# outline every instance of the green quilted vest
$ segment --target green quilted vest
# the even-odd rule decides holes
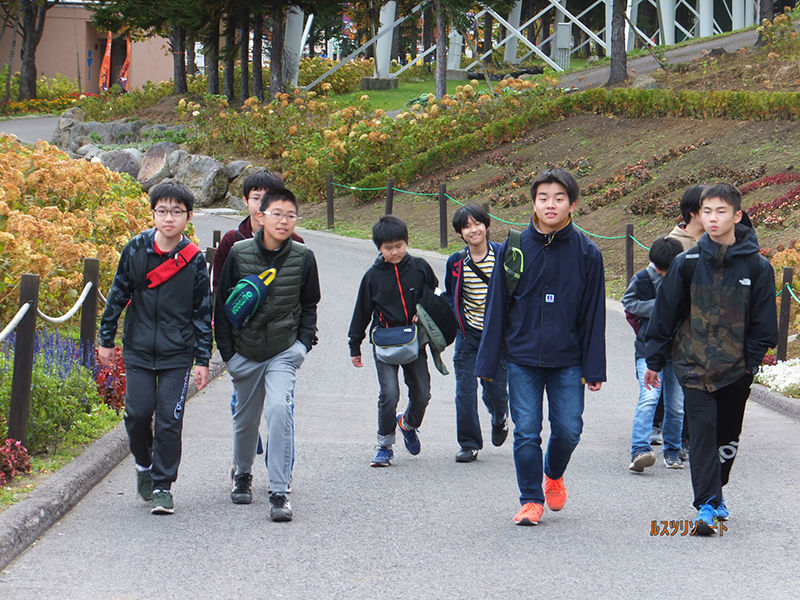
[[[276,257],[276,262],[285,255],[285,260],[276,277],[271,284],[266,301],[253,316],[244,328],[233,330],[234,345],[236,352],[249,359],[261,362],[269,359],[289,348],[297,340],[297,332],[302,308],[300,300],[303,267],[307,246],[290,240]],[[272,265],[265,262],[264,257],[254,238],[236,242],[232,248],[241,277],[261,273]]]

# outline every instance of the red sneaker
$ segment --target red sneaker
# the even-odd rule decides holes
[[[536,503],[526,503],[521,508],[519,512],[515,515],[514,520],[517,525],[522,525],[526,526],[537,525],[540,518],[542,517],[544,509],[543,505]]]
[[[545,479],[544,492],[546,504],[551,511],[559,511],[563,509],[567,499],[567,493],[563,477],[554,480],[545,475]]]

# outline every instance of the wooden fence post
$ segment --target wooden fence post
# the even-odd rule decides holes
[[[26,303],[30,303],[30,308],[16,327],[14,366],[12,381],[11,398],[8,420],[8,437],[20,442],[26,446],[31,394],[31,387],[34,358],[34,341],[40,279],[38,275],[30,274],[23,274],[20,283],[20,289],[19,308]]]
[[[326,196],[327,218],[327,228],[331,230],[334,226],[334,190],[332,174],[328,173],[326,177]]]
[[[84,301],[81,307],[80,334],[81,355],[83,366],[88,368],[93,364],[94,349],[97,327],[98,292],[99,276],[99,258],[85,258],[84,263],[84,269],[83,284],[91,283],[92,287]]]
[[[444,249],[447,245],[447,207],[446,188],[446,184],[440,184],[439,195],[439,210],[440,232],[440,247]]]
[[[213,230],[212,247],[216,248],[219,244],[220,243],[222,234],[220,230]]]
[[[778,342],[776,353],[777,360],[781,361],[785,361],[787,357],[788,337],[788,333],[792,298],[788,291],[787,286],[791,288],[793,276],[793,267],[784,267],[783,272],[781,288],[781,295],[779,319]]]
[[[634,226],[631,224],[627,224],[626,227],[625,250],[626,278],[626,289],[629,284],[634,274],[634,243],[633,239],[634,233]]]
[[[386,195],[385,208],[385,215],[392,215],[393,205],[394,181],[394,178],[389,177],[387,183]]]

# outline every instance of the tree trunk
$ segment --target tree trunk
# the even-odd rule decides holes
[[[243,103],[250,96],[249,89],[249,43],[250,37],[249,16],[249,12],[245,7],[242,11],[240,25],[241,25],[240,42],[240,66],[241,70],[240,85],[240,103]]]
[[[185,28],[177,26],[172,28],[170,35],[170,44],[172,48],[173,58],[173,93],[177,95],[186,93],[187,89],[185,55]]]
[[[626,8],[626,0],[614,0],[613,7],[611,47],[611,60],[609,78],[606,85],[612,85],[620,83],[627,79],[627,60],[624,31],[625,27],[624,12]]]
[[[429,6],[424,12],[422,39],[423,50],[426,50],[432,46],[434,42],[434,37],[435,15]]]
[[[257,9],[254,15],[253,24],[253,57],[252,61],[253,95],[261,101],[264,101],[263,74],[263,13]]]
[[[46,12],[52,6],[46,2],[41,3],[34,0],[24,0],[21,4],[20,10],[22,18],[22,57],[20,75],[19,100],[33,99],[37,97],[37,72],[35,59],[36,49],[40,41],[43,30]]]
[[[397,59],[400,63],[400,48],[401,26],[398,26],[393,29],[392,36],[392,41],[390,53],[390,59]]]
[[[774,2],[769,0],[761,0],[759,7],[758,21],[758,25],[762,24],[764,20],[772,20],[774,12]],[[760,47],[764,45],[762,33],[759,33],[758,37],[755,43],[755,46]]]
[[[218,16],[214,16],[210,26],[209,40],[207,41],[205,57],[205,73],[207,77],[209,94],[218,95],[220,90],[219,85],[219,28],[220,20]]]
[[[17,21],[12,23],[12,37],[7,70],[7,75],[5,83],[5,89],[4,96],[2,101],[5,102],[9,101],[11,92],[10,88],[11,84],[13,59],[16,51],[17,33],[17,28],[19,17],[19,10],[17,16]]]
[[[484,54],[492,49],[492,35],[493,19],[491,14],[487,13],[484,15],[483,34],[483,39],[481,53]],[[491,59],[491,53],[484,60],[488,63]]]
[[[198,72],[198,68],[196,62],[195,44],[196,36],[195,32],[187,33],[186,42],[186,67],[187,75],[194,75]]]
[[[446,54],[447,46],[445,12],[441,0],[434,0],[434,11],[436,15],[436,22],[437,26],[436,31],[436,60],[435,83],[435,97],[440,100],[446,93],[446,82],[447,58]]]
[[[284,9],[284,0],[275,0],[273,4],[272,17],[272,42],[270,54],[270,99],[274,99],[277,94],[284,92],[283,71],[284,35],[285,28]]]
[[[225,20],[225,38],[224,61],[224,87],[223,92],[231,104],[234,100],[234,74],[235,52],[235,38],[236,32],[234,15],[228,14]]]

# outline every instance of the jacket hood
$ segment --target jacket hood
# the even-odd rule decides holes
[[[755,230],[751,227],[738,223],[735,227],[734,232],[736,241],[724,251],[724,259],[752,254],[759,252],[759,246]],[[723,251],[723,247],[720,243],[715,242],[705,233],[698,242],[701,252],[719,260]]]
[[[142,235],[147,239],[146,251],[150,253],[155,253],[155,236],[157,231],[156,227],[142,232]],[[169,256],[173,256],[181,250],[192,241],[187,237],[185,233],[181,233],[181,238],[176,247],[166,254]]]

